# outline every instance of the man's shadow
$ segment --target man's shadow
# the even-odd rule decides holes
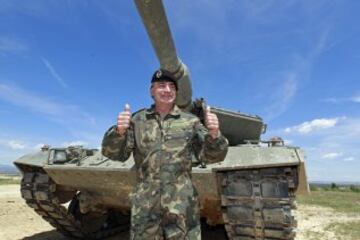
[[[22,238],[22,240],[65,240],[70,239],[64,236],[60,233],[55,230],[50,230],[52,231],[48,231],[35,234],[34,235]]]
[[[203,223],[202,226],[202,239],[207,240],[227,240],[226,233],[223,227],[224,226],[218,226],[214,227],[208,226],[209,225]],[[55,230],[50,230],[52,231],[48,231],[35,234],[31,236],[25,237],[21,240],[65,240],[74,239],[72,238],[66,237],[64,236],[60,233]],[[104,239],[108,240],[129,239],[129,231],[125,231],[125,232],[120,233],[110,237]]]

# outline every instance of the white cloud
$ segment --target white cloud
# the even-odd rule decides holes
[[[351,101],[358,103],[360,103],[360,95],[358,95],[353,97],[352,96]]]
[[[299,128],[289,128],[290,132],[288,132],[287,136],[291,136],[291,138],[296,144],[304,150],[307,157],[306,164],[309,178],[312,180],[343,181],[360,181],[360,178],[356,170],[360,168],[360,152],[359,148],[360,142],[360,118],[342,117],[338,118],[328,118],[338,120],[334,126],[326,128],[318,129],[318,132],[313,134],[301,134],[298,132]],[[280,135],[282,129],[268,133],[272,135]],[[324,161],[326,161],[326,170],[324,170]],[[316,174],[320,172],[324,172],[321,174]],[[331,126],[332,124],[326,125]]]
[[[331,103],[340,103],[346,100],[342,98],[325,98],[327,99],[323,99],[320,101]]]
[[[325,159],[334,159],[338,158],[344,154],[340,152],[339,153],[337,152],[333,152],[331,153],[327,153],[325,154],[320,158]]]
[[[11,154],[15,153],[19,153],[23,154],[32,151],[37,151],[41,149],[41,147],[47,144],[41,143],[35,144],[34,136],[30,137],[23,137],[25,136],[17,137],[15,136],[11,137],[7,134],[1,134],[0,137],[0,151],[3,155],[3,153]],[[15,134],[10,134],[13,135],[17,135]]]
[[[15,135],[14,138],[9,138],[9,136],[2,134],[0,136],[0,163],[7,164],[7,165],[11,164],[17,159],[23,155],[24,155],[35,150],[30,147],[29,141],[27,141],[21,138],[21,141],[20,139],[16,139]]]
[[[295,52],[291,55],[294,57],[290,59],[286,65],[287,79],[281,88],[279,88],[282,94],[276,93],[272,93],[275,100],[271,99],[269,100],[273,102],[267,110],[268,114],[267,119],[270,120],[283,114],[290,107],[293,100],[296,96],[300,84],[305,85],[311,78],[312,71],[314,63],[325,51],[335,46],[336,45],[329,45],[328,41],[331,30],[331,24],[327,24],[326,26],[321,27],[318,32],[314,36],[312,41],[314,42],[308,50],[304,52]],[[289,64],[291,64],[292,68],[288,68]],[[306,34],[303,36],[307,38],[308,34]]]
[[[343,161],[346,162],[351,162],[355,160],[355,158],[351,156],[351,157],[344,158]]]
[[[38,152],[45,145],[50,145],[50,147],[65,147],[77,145],[82,145],[83,147],[90,148],[98,147],[99,142],[100,138],[97,138],[96,141],[92,142],[91,139],[87,139],[85,138],[81,140],[71,141],[65,141],[61,140],[51,137],[47,138],[34,136],[15,136],[18,134],[14,133],[8,134],[3,131],[0,131],[0,163],[10,164],[18,158],[26,154],[33,152]]]
[[[295,132],[299,133],[304,134],[310,133],[317,130],[326,129],[334,127],[339,121],[340,120],[345,118],[332,118],[330,119],[322,118],[320,119],[315,119],[311,121],[307,121],[298,125],[291,127],[286,128],[285,131],[287,133]]]
[[[63,147],[74,146],[79,146],[77,145],[86,146],[89,144],[85,141],[77,140],[79,141],[75,141],[65,142],[61,144]]]
[[[279,87],[273,94],[272,99],[273,97],[273,102],[267,109],[268,114],[267,119],[272,119],[280,115],[286,111],[291,103],[296,94],[298,88],[298,84],[297,77],[296,73],[289,73],[286,77],[282,84]]]
[[[326,181],[360,181],[360,176],[357,171],[360,167],[360,118],[348,117],[339,117],[327,118],[325,119],[336,120],[336,124],[326,124],[327,128],[316,129],[312,128],[313,131],[306,134],[298,132],[301,124],[291,127],[284,131],[284,128],[276,129],[271,129],[265,134],[268,136],[283,136],[284,139],[291,138],[295,146],[301,147],[307,157],[305,162],[308,176],[311,181],[317,180]],[[307,121],[308,125],[313,122],[313,120]],[[325,163],[327,167],[323,167]]]
[[[11,149],[16,150],[23,149],[25,148],[25,144],[24,144],[21,142],[13,140],[10,140],[8,143],[8,145]]]
[[[62,87],[66,88],[68,87],[64,80],[63,79],[57,72],[54,68],[46,58],[41,58],[43,62],[47,68],[50,72],[50,73],[55,79]]]
[[[27,49],[27,46],[23,43],[16,39],[13,39],[8,37],[0,36],[0,53],[3,52],[18,52],[23,51]]]
[[[27,109],[32,111],[41,113],[51,117],[51,119],[57,122],[64,124],[79,122],[83,124],[85,123],[93,125],[95,124],[95,119],[87,113],[83,112],[78,106],[65,104],[37,96],[31,92],[24,90],[20,88],[4,84],[0,84],[0,99],[4,100],[10,103]]]
[[[7,149],[6,151],[8,151],[10,148],[10,151],[17,150],[22,150],[26,148],[28,146],[24,143],[25,142],[20,140],[7,137],[1,137],[0,140],[0,148]]]
[[[45,145],[47,145],[43,143],[39,143],[35,145],[32,147],[34,150],[39,150]]]
[[[360,95],[358,94],[359,95],[355,95],[351,97],[335,98],[335,97],[333,98],[329,98],[323,99],[320,101],[331,103],[337,104],[342,103],[352,102],[355,103],[360,103]]]

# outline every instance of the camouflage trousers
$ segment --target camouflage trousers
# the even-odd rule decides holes
[[[169,184],[161,188],[154,184],[140,184],[132,196],[131,223],[131,240],[201,240],[201,229],[197,195],[196,191],[191,184],[180,185]]]

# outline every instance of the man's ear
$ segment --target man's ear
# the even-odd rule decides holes
[[[152,84],[150,87],[150,95],[152,99],[154,99],[153,88]]]

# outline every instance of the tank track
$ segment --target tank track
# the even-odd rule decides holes
[[[129,229],[129,224],[127,223],[118,224],[114,222],[107,223],[99,229],[94,232],[87,232],[82,225],[81,221],[74,216],[67,208],[60,204],[59,200],[55,193],[56,185],[47,174],[40,169],[38,170],[24,173],[21,185],[21,195],[25,200],[27,205],[34,209],[36,213],[40,215],[43,219],[47,221],[61,233],[66,236],[73,238],[88,239],[101,239]]]
[[[295,231],[297,223],[292,213],[292,209],[296,209],[296,205],[294,192],[298,184],[296,167],[281,167],[277,168],[265,168],[261,169],[228,171],[220,172],[221,190],[221,197],[223,216],[226,231],[229,239],[234,240],[294,240],[296,233]]]

